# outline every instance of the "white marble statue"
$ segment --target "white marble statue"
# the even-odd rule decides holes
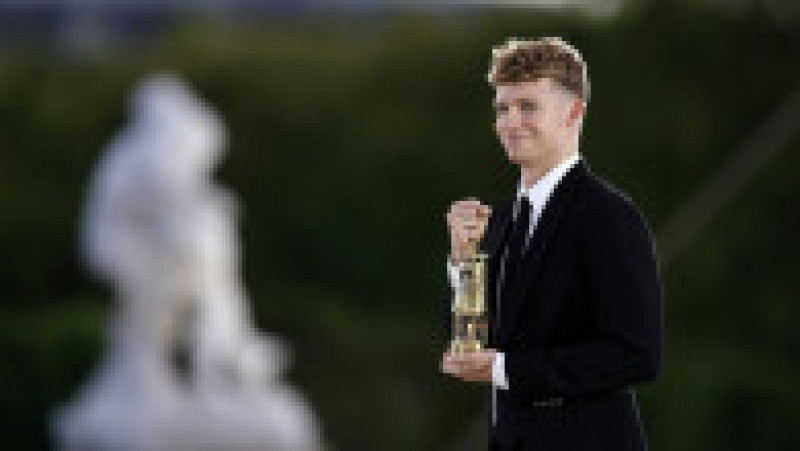
[[[105,151],[90,183],[83,229],[83,248],[91,271],[115,287],[118,302],[109,329],[109,346],[103,362],[80,393],[53,415],[53,427],[59,449],[72,451],[113,450],[147,451],[182,450],[236,450],[315,451],[323,449],[318,423],[303,397],[280,379],[289,359],[287,348],[274,337],[258,333],[249,319],[246,296],[240,276],[234,198],[211,179],[225,144],[224,127],[215,112],[174,75],[160,74],[145,79],[132,95],[132,119]],[[176,350],[183,350],[183,365],[176,364]]]

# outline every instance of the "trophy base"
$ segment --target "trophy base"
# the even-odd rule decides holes
[[[463,354],[467,353],[480,351],[485,349],[482,343],[478,340],[453,340],[450,344],[450,348],[449,352],[453,354]]]

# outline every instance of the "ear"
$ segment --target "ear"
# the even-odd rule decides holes
[[[586,106],[582,99],[577,98],[573,98],[571,102],[568,114],[567,121],[567,125],[571,127],[574,126],[579,125],[585,112]]]

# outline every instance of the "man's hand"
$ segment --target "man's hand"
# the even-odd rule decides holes
[[[465,381],[474,382],[492,382],[492,368],[496,352],[493,348],[480,351],[469,352],[462,354],[455,354],[447,352],[444,354],[441,363],[441,369],[443,373],[451,375]]]
[[[455,202],[451,206],[446,216],[449,232],[451,247],[451,258],[457,259],[461,256],[463,256],[472,244],[477,244],[482,237],[486,229],[491,211],[490,207],[482,204],[476,199],[471,198]]]

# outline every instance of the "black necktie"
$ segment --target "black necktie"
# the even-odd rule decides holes
[[[519,200],[520,205],[518,213],[514,221],[508,242],[509,251],[508,256],[512,261],[518,261],[524,253],[524,249],[527,243],[528,231],[530,223],[531,205],[526,196],[522,196]]]
[[[492,329],[495,339],[501,326],[501,321],[502,299],[508,288],[510,279],[514,277],[519,268],[521,263],[529,227],[531,206],[526,196],[522,196],[518,201],[518,210],[517,214],[514,218],[502,251],[499,273],[496,282],[494,322]]]

